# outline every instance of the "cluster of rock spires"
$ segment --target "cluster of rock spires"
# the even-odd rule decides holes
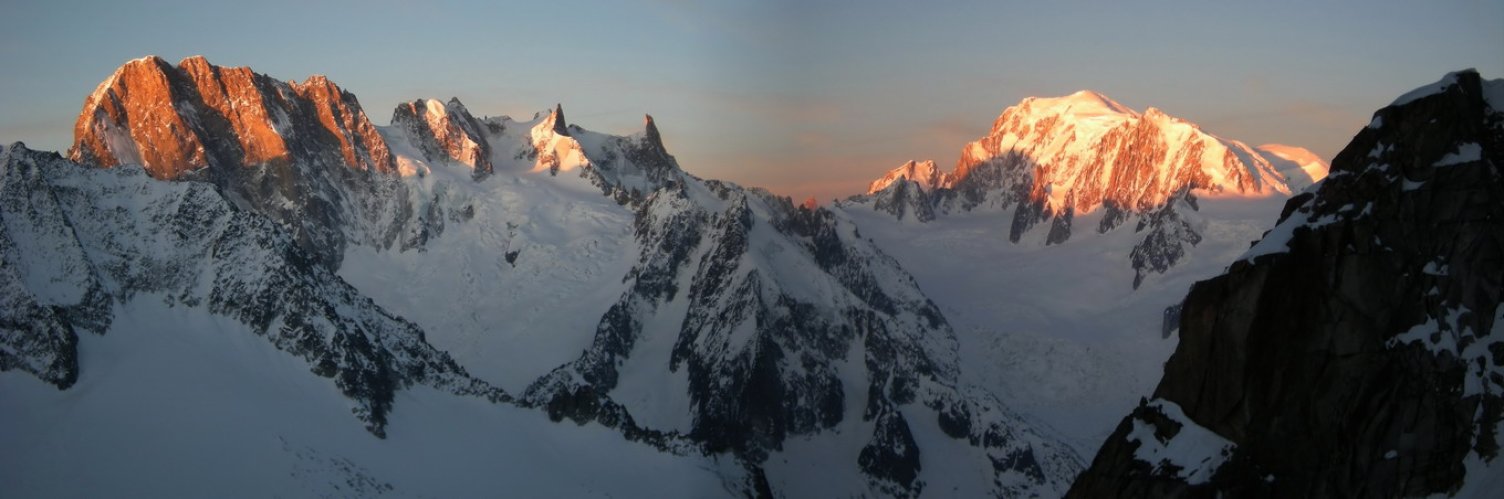
[[[1074,452],[1047,439],[988,395],[958,385],[954,332],[905,271],[832,213],[757,190],[693,177],[677,167],[650,115],[641,134],[609,137],[565,123],[561,105],[529,122],[472,116],[459,101],[420,100],[399,105],[389,128],[372,126],[356,99],[320,76],[290,84],[241,68],[219,68],[196,56],[174,66],[152,56],[128,62],[86,100],[68,159],[11,145],[4,150],[1,249],[10,265],[0,268],[0,303],[8,319],[0,324],[0,368],[27,371],[64,389],[90,366],[78,364],[79,332],[105,333],[114,304],[136,299],[160,299],[242,321],[277,347],[307,360],[313,373],[333,378],[373,433],[384,436],[394,391],[416,384],[544,410],[556,419],[598,423],[669,452],[733,456],[746,470],[745,493],[769,495],[778,481],[761,464],[793,438],[824,438],[862,451],[849,462],[869,483],[853,493],[916,496],[932,484],[920,456],[935,444],[915,428],[935,427],[992,473],[982,488],[996,495],[1061,494],[1081,464]],[[425,340],[422,329],[372,303],[335,274],[349,246],[388,251],[421,250],[453,224],[471,223],[478,200],[451,196],[451,189],[413,180],[435,165],[468,166],[473,182],[491,182],[500,172],[579,176],[634,215],[639,258],[624,280],[632,285],[600,319],[593,342],[578,358],[513,395],[472,376]],[[644,342],[673,343],[671,361],[655,369],[687,373],[693,425],[685,432],[638,423],[631,405],[611,398],[621,364]],[[53,267],[28,263],[53,253],[69,256]]]
[[[1123,420],[1073,487],[1071,497],[1181,497],[1389,497],[1452,494],[1499,458],[1499,423],[1504,417],[1504,140],[1504,80],[1483,81],[1475,71],[1463,71],[1414,92],[1375,113],[1373,119],[1333,161],[1331,175],[1317,188],[1290,199],[1275,229],[1221,276],[1196,284],[1185,299],[1179,320],[1180,342],[1153,397]]]

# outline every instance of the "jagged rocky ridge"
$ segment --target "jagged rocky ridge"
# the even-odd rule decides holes
[[[75,140],[68,157],[82,164],[105,166],[140,164],[153,178],[209,181],[237,206],[265,215],[292,228],[298,244],[324,262],[337,268],[347,242],[389,247],[415,244],[400,239],[416,221],[402,183],[394,176],[396,164],[385,140],[370,122],[355,97],[319,75],[300,82],[283,82],[243,67],[229,68],[211,65],[202,56],[188,57],[175,66],[153,56],[127,62],[88,97],[75,126]]]
[[[491,148],[482,131],[481,125],[457,98],[444,103],[434,100],[420,100],[399,105],[392,115],[392,126],[402,128],[427,161],[450,160],[471,167],[477,180],[481,179],[495,171],[491,159]]]
[[[1185,299],[1180,319],[1181,340],[1153,397],[1124,419],[1070,492],[1075,497],[1131,496],[1388,497],[1458,493],[1493,495],[1483,484],[1498,474],[1499,426],[1504,410],[1504,258],[1504,80],[1484,81],[1475,71],[1462,71],[1409,93],[1374,114],[1373,119],[1334,160],[1332,173],[1320,186],[1289,201],[1276,227],[1223,275],[1197,284]]]
[[[249,325],[278,348],[307,360],[313,373],[328,378],[356,404],[354,412],[374,434],[383,435],[395,391],[419,383],[455,393],[504,400],[509,396],[470,376],[445,353],[430,347],[418,327],[377,307],[306,252],[267,218],[234,207],[208,184],[194,181],[170,183],[154,181],[136,164],[105,170],[82,167],[53,153],[36,152],[17,142],[0,150],[0,308],[0,370],[21,369],[66,390],[88,366],[78,365],[78,334],[104,334],[110,327],[114,305],[137,299],[159,299],[175,306],[200,307]]]
[[[85,102],[70,157],[111,172],[58,167],[54,183],[108,184],[104,179],[131,179],[110,206],[72,197],[61,210],[109,211],[109,221],[134,212],[142,191],[193,192],[207,208],[172,212],[193,221],[127,219],[87,237],[108,237],[110,272],[153,276],[139,284],[114,286],[127,278],[106,276],[98,292],[119,301],[137,295],[132,286],[245,322],[325,375],[332,355],[337,384],[362,407],[361,416],[378,435],[394,389],[417,382],[506,402],[511,397],[473,377],[428,344],[417,326],[382,310],[334,274],[350,249],[364,246],[383,252],[422,251],[458,224],[499,222],[474,219],[492,199],[475,197],[432,172],[441,168],[470,168],[466,182],[583,182],[632,215],[637,261],[622,279],[629,286],[598,320],[593,339],[579,357],[532,383],[517,401],[561,419],[598,423],[670,452],[733,455],[746,469],[745,493],[785,493],[794,471],[772,465],[774,456],[797,467],[851,469],[862,478],[847,493],[905,496],[960,486],[990,495],[1059,494],[1080,467],[1078,458],[982,392],[957,385],[954,333],[939,312],[896,264],[827,210],[803,208],[765,192],[693,177],[679,168],[650,116],[639,134],[612,137],[566,123],[561,105],[528,121],[474,117],[458,102],[419,101],[400,105],[389,128],[371,126],[354,97],[318,76],[303,84],[287,84],[242,68],[220,68],[195,56],[174,67],[154,57],[131,61],[108,80]],[[9,280],[5,303],[21,317],[43,318],[6,331],[6,369],[20,368],[62,386],[76,373],[75,329],[104,330],[92,309],[72,311],[86,301],[44,298],[48,285],[24,275]],[[684,380],[689,420],[682,425],[636,419],[632,402],[614,399],[623,362],[642,362],[645,344],[666,343],[673,348],[652,370]],[[271,257],[216,260],[226,228],[252,224]],[[811,439],[861,450],[839,462],[816,462],[782,449],[791,441]],[[970,472],[922,467],[925,449],[950,448]],[[168,232],[182,238],[163,263],[145,244]],[[245,266],[252,282],[204,280]],[[65,232],[62,216],[38,225]],[[471,296],[475,307],[487,306],[486,296]],[[510,262],[519,255],[496,248]]]
[[[1135,231],[1144,234],[1133,249],[1129,264],[1136,270],[1135,289],[1149,273],[1164,273],[1202,238],[1198,228],[1186,221],[1198,218],[1188,192],[1196,188],[1220,195],[1255,196],[1287,195],[1306,186],[1325,173],[1321,161],[1304,149],[1274,145],[1256,148],[1204,132],[1195,125],[1152,108],[1140,114],[1100,94],[1084,91],[1060,98],[1030,98],[1002,112],[987,136],[964,147],[954,170],[940,173],[931,162],[909,162],[872,183],[868,192],[842,202],[847,206],[868,206],[904,219],[927,222],[938,216],[975,211],[998,212],[1007,219],[1008,240],[1016,244],[1038,227],[1045,245],[1061,244],[1078,232],[1077,217],[1101,211],[1100,223],[1088,230],[1105,234],[1136,218]]]

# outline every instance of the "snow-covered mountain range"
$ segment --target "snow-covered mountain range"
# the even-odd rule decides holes
[[[287,83],[241,68],[218,67],[197,56],[175,65],[152,56],[128,62],[86,99],[68,158],[11,145],[3,151],[4,304],[8,320],[0,331],[7,398],[2,439],[22,460],[6,463],[6,482],[43,495],[71,486],[44,479],[63,456],[90,455],[95,481],[124,480],[123,490],[148,490],[170,470],[152,469],[126,477],[94,474],[133,467],[80,441],[32,438],[67,430],[20,414],[35,406],[68,413],[140,392],[132,377],[104,379],[143,342],[186,341],[182,355],[152,354],[155,369],[215,380],[221,390],[269,391],[234,419],[256,422],[243,439],[229,421],[203,423],[204,439],[160,447],[169,463],[218,447],[247,450],[273,435],[287,451],[264,465],[316,484],[363,483],[367,492],[424,495],[457,490],[394,470],[390,463],[419,440],[462,438],[418,423],[426,418],[457,418],[479,439],[509,438],[515,408],[536,409],[558,424],[545,435],[582,425],[614,431],[624,459],[648,449],[670,456],[665,466],[702,468],[685,480],[717,485],[685,495],[916,495],[927,490],[966,495],[1058,495],[1082,466],[1076,450],[960,377],[956,337],[949,322],[902,268],[833,211],[795,206],[785,197],[690,175],[667,153],[651,117],[640,133],[614,137],[566,123],[561,105],[525,120],[474,117],[458,100],[401,103],[389,127],[371,125],[356,98],[322,77]],[[315,437],[281,414],[280,391],[257,383],[266,378],[297,400],[346,397],[371,434],[400,442],[372,447],[354,437]],[[199,373],[198,351],[244,351],[232,365],[270,371],[247,379]],[[154,419],[147,405],[120,422],[99,421],[141,444],[170,436],[118,426]],[[431,463],[473,468],[462,452]],[[553,461],[599,467],[599,460],[561,456]],[[543,476],[538,490],[572,490]],[[38,390],[21,372],[65,391]],[[463,414],[434,414],[433,406],[460,407]],[[308,454],[327,467],[300,469]],[[474,421],[505,412],[493,428]],[[184,387],[183,397],[221,398]],[[318,376],[335,389],[320,397]]]
[[[400,102],[388,126],[373,125],[355,96],[321,76],[293,83],[192,57],[177,64],[149,56],[126,63],[87,96],[67,155],[0,145],[0,439],[0,483],[15,496],[185,495],[316,496],[980,496],[1029,497],[1189,494],[1348,495],[1486,494],[1498,486],[1500,288],[1499,203],[1504,84],[1464,71],[1412,92],[1380,112],[1333,164],[1290,145],[1249,147],[1153,109],[1139,113],[1094,92],[1026,100],[1003,111],[986,137],[965,146],[954,170],[912,161],[874,181],[867,192],[824,208],[687,172],[669,152],[651,115],[636,133],[614,136],[569,123],[560,104],[524,118],[475,116],[459,99]]]

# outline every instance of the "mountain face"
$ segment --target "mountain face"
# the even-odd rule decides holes
[[[1060,98],[1030,98],[1002,112],[987,136],[964,147],[956,168],[948,174],[944,185],[956,191],[957,199],[945,204],[964,210],[987,204],[1002,206],[1021,202],[1040,206],[1040,213],[1057,217],[1067,212],[1084,213],[1102,208],[1139,213],[1157,208],[1186,187],[1239,195],[1289,194],[1287,180],[1263,154],[1239,142],[1226,140],[1204,132],[1195,125],[1152,108],[1140,114],[1100,94],[1084,91]]]
[[[1070,491],[1072,496],[1212,496],[1387,497],[1447,494],[1487,496],[1497,494],[1499,427],[1504,410],[1504,297],[1499,278],[1504,268],[1504,80],[1483,81],[1476,72],[1464,70],[1405,95],[1379,111],[1334,160],[1331,175],[1317,187],[1288,201],[1278,225],[1221,276],[1197,284],[1185,298],[1179,321],[1181,340],[1154,395],[1123,420]]]
[[[202,57],[189,57],[174,67],[156,56],[128,61],[87,98],[75,126],[75,140],[68,157],[79,163],[105,167],[139,163],[152,178],[210,181],[241,208],[255,211],[292,227],[298,244],[321,260],[336,267],[348,241],[389,247],[395,244],[415,215],[404,209],[402,185],[392,181],[397,166],[385,140],[369,121],[355,97],[319,75],[302,82],[282,82],[244,68],[226,68],[210,64]]]
[[[932,191],[940,186],[944,177],[933,161],[927,161],[917,162],[912,160],[891,171],[881,178],[872,182],[868,189],[867,194],[873,194],[883,190],[895,182],[901,179],[916,183],[926,191]]]
[[[491,148],[481,131],[481,126],[458,99],[451,99],[447,104],[434,100],[420,100],[399,105],[393,114],[392,126],[402,128],[427,161],[454,161],[474,169],[475,178],[479,179],[493,172],[494,168],[490,160]]]
[[[874,182],[867,194],[846,200],[845,204],[867,207],[924,223],[940,216],[972,212],[995,212],[1007,220],[1009,241],[1017,244],[1027,237],[1042,237],[1044,245],[1062,244],[1080,231],[1077,219],[1091,214],[1095,233],[1107,233],[1136,218],[1135,231],[1142,234],[1130,262],[1136,273],[1134,288],[1152,273],[1164,273],[1203,236],[1179,219],[1196,218],[1194,200],[1185,203],[1192,189],[1218,196],[1259,197],[1288,195],[1325,175],[1325,164],[1304,148],[1274,145],[1258,149],[1204,132],[1195,125],[1152,108],[1140,114],[1098,93],[1084,91],[1058,98],[1029,98],[1001,113],[988,135],[965,146],[954,170],[938,173],[931,163],[907,163]],[[1168,216],[1167,209],[1181,214]],[[1026,236],[1037,229],[1039,236]]]
[[[79,363],[79,334],[103,334],[112,324],[115,305],[135,300],[160,300],[172,306],[199,308],[244,324],[278,348],[306,360],[312,373],[329,379],[356,404],[354,412],[374,434],[383,435],[395,392],[410,385],[425,385],[458,394],[505,400],[505,393],[469,376],[445,353],[428,346],[420,328],[377,307],[292,242],[288,235],[264,217],[236,209],[208,184],[197,182],[166,183],[152,180],[140,165],[124,165],[108,170],[85,168],[51,153],[32,151],[17,143],[0,149],[0,255],[4,255],[0,276],[4,321],[0,323],[0,368],[23,370],[65,390],[89,367]]]
[[[144,300],[201,311],[241,324],[334,381],[373,433],[384,436],[396,393],[418,386],[546,412],[553,420],[599,425],[673,455],[712,461],[731,490],[748,494],[913,496],[932,490],[1008,496],[1061,493],[1081,466],[1076,454],[958,377],[955,332],[910,276],[835,213],[736,185],[693,177],[679,168],[650,116],[639,133],[616,137],[566,123],[561,105],[527,120],[475,117],[457,100],[402,103],[388,128],[370,125],[354,96],[318,76],[299,85],[190,57],[174,67],[154,57],[129,62],[86,100],[70,157],[80,165],[18,146],[5,148],[3,261],[0,276],[7,321],[0,322],[1,368],[28,372],[63,389],[92,367],[77,350],[110,323],[111,310]]]

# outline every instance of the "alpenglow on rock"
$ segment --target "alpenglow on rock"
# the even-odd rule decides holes
[[[407,132],[413,145],[417,147],[427,161],[453,161],[473,168],[475,177],[479,179],[495,171],[491,159],[491,148],[482,131],[482,126],[456,97],[445,103],[431,99],[415,101],[399,105],[393,113],[392,126],[400,128]]]
[[[1180,313],[1180,342],[1153,397],[1124,419],[1071,490],[1074,497],[1412,497],[1439,494],[1487,498],[1498,494],[1500,423],[1504,418],[1504,177],[1504,80],[1485,81],[1475,71],[1462,71],[1409,93],[1375,113],[1372,120],[1333,161],[1331,174],[1318,187],[1289,200],[1277,226],[1222,275],[1193,286]]]
[[[930,193],[930,202],[940,214],[981,209],[1004,211],[1012,209],[1023,223],[1009,235],[1016,242],[1023,231],[1042,221],[1062,219],[1103,209],[1113,213],[1144,214],[1160,208],[1185,189],[1198,189],[1217,194],[1245,196],[1289,195],[1293,186],[1303,188],[1324,175],[1318,158],[1303,149],[1287,146],[1267,146],[1267,151],[1207,133],[1195,124],[1167,115],[1154,107],[1140,114],[1096,92],[1083,91],[1059,98],[1028,98],[1001,113],[988,135],[965,146],[953,171],[937,172],[931,162],[909,162],[874,182],[867,193],[874,196],[900,177],[917,183]]]
[[[79,163],[106,167],[137,163],[153,178],[203,180],[217,185],[236,204],[293,227],[298,244],[321,260],[337,267],[348,241],[353,240],[391,247],[414,214],[402,210],[403,187],[395,181],[396,164],[385,140],[365,114],[356,98],[320,75],[301,82],[283,82],[243,67],[219,67],[198,56],[186,58],[175,67],[154,56],[128,61],[87,98],[75,126],[75,139],[68,156]]]

